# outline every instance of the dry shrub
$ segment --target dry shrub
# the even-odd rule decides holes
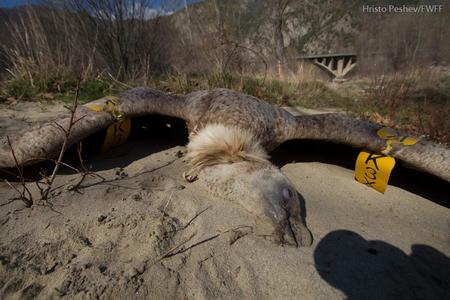
[[[444,71],[428,69],[418,69],[402,73],[398,72],[374,77],[370,83],[364,99],[368,109],[363,112],[361,116],[366,119],[391,127],[402,129],[418,134],[425,134],[435,140],[446,143],[450,143],[450,121],[448,117],[450,114],[450,78],[448,71]]]
[[[165,67],[165,52],[166,43],[161,43],[161,38],[168,31],[167,24],[160,26],[160,16],[149,17],[147,11],[147,4],[151,0],[140,0],[131,2],[115,0],[111,1],[69,0],[59,3],[35,6],[26,6],[17,9],[18,13],[12,16],[6,24],[6,28],[9,33],[9,41],[0,46],[10,77],[17,79],[27,79],[32,87],[36,76],[45,80],[45,76],[58,77],[71,75],[75,77],[81,76],[85,78],[95,77],[100,72],[108,72],[120,80],[133,81],[140,80],[144,82],[148,78],[163,71]]]
[[[330,76],[328,76],[321,70],[316,66],[313,63],[305,61],[301,61],[296,65],[298,66],[296,72],[292,75],[294,75],[294,80],[298,82],[320,81],[324,81],[328,80]]]
[[[374,103],[391,107],[394,107],[410,96],[411,93],[414,89],[414,87],[420,79],[420,75],[418,71],[413,71],[411,72],[396,72],[392,74],[385,74],[373,76],[370,80],[369,87],[367,91],[367,100]]]
[[[7,23],[7,29],[10,31],[11,39],[8,44],[3,45],[2,49],[9,65],[7,70],[14,79],[28,79],[33,87],[35,77],[44,78],[47,76],[57,77],[71,73],[85,71],[85,75],[91,69],[89,66],[93,60],[91,48],[86,44],[82,44],[80,36],[83,24],[75,23],[71,18],[70,13],[44,7],[25,7],[20,9],[18,16]]]
[[[448,100],[444,103],[440,104],[432,104],[428,101],[424,101],[420,106],[417,112],[416,118],[418,122],[418,131],[426,134],[434,139],[443,143],[450,144],[450,100]]]

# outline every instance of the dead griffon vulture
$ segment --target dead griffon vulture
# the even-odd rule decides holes
[[[185,96],[170,95],[150,88],[135,88],[120,94],[114,111],[104,103],[104,98],[76,108],[76,118],[82,118],[73,126],[66,145],[70,146],[117,121],[118,111],[124,118],[133,118],[153,114],[165,115],[185,120],[189,134],[188,156],[193,167],[187,177],[196,176],[203,182],[212,193],[241,204],[244,208],[260,217],[267,218],[273,222],[279,241],[294,240],[298,246],[312,244],[312,237],[300,216],[300,205],[296,190],[285,175],[276,167],[269,162],[267,152],[272,150],[285,141],[293,139],[319,139],[379,152],[386,148],[386,140],[376,134],[381,126],[351,118],[341,114],[330,114],[294,116],[282,109],[251,96],[225,89],[193,92]],[[59,126],[67,129],[71,120],[68,116],[55,121],[29,128],[10,138],[19,165],[27,165],[57,156],[66,138]],[[401,143],[391,144],[389,155],[403,161],[412,167],[450,181],[450,148],[422,139],[418,143],[406,147]],[[7,139],[3,136],[0,146],[0,168],[14,167],[15,163]],[[104,108],[99,111],[92,110],[96,106]]]

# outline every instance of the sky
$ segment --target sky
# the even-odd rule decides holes
[[[32,3],[36,3],[40,1],[38,0],[0,0],[0,7],[11,7]],[[161,7],[161,3],[165,1],[163,0],[151,0],[153,9],[154,8],[159,8]],[[187,0],[187,3],[194,3],[202,1],[203,0]],[[178,1],[181,3],[184,1]],[[169,0],[168,2],[170,3],[171,1]]]
[[[149,3],[149,5],[145,7],[144,14],[144,19],[152,19],[158,16],[165,15],[169,15],[183,8],[185,1],[188,4],[196,3],[204,0],[142,0],[145,2]],[[31,4],[37,4],[40,2],[44,2],[47,0],[0,0],[0,8],[11,8],[22,5]],[[131,3],[135,2],[137,6],[136,9],[138,9],[140,1],[127,0]],[[62,2],[65,0],[56,0]]]
[[[36,2],[35,0],[30,1],[26,0],[0,0],[0,7],[14,7],[14,6],[26,4],[32,2]]]

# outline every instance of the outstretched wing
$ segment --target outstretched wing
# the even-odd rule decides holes
[[[285,123],[288,129],[282,137],[283,141],[294,139],[310,139],[323,140],[341,144],[345,144],[370,151],[386,154],[405,162],[410,166],[414,168],[434,175],[450,182],[450,148],[442,144],[438,144],[423,138],[414,138],[396,131],[389,128],[385,128],[379,125],[357,119],[341,114],[332,113],[332,114],[307,115],[297,116],[294,118],[289,118]]]
[[[96,132],[107,127],[117,121],[118,118],[131,118],[151,114],[160,114],[180,118],[188,121],[186,110],[186,102],[184,97],[166,94],[150,88],[135,88],[120,94],[115,102],[107,97],[77,107],[73,125],[70,131],[70,135],[66,142],[66,147],[73,145]],[[25,129],[13,136],[0,138],[0,168],[7,168],[16,166],[16,159],[19,165],[28,165],[57,156],[60,152],[66,139],[64,131],[68,129],[71,122],[71,117],[67,116],[44,124]],[[11,148],[15,149],[13,158]]]

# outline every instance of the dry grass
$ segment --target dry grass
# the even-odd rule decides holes
[[[415,85],[418,79],[417,74],[413,72],[405,74],[398,72],[393,74],[388,75],[382,74],[384,75],[374,76],[370,81],[370,85],[366,96],[368,101],[381,105],[392,107],[396,106],[403,101],[409,96]]]
[[[445,143],[450,143],[450,121],[448,117],[450,114],[450,76],[444,72],[441,72],[428,69],[420,69],[402,73],[397,73],[389,75],[377,76],[369,82],[369,86],[363,99],[364,109],[359,109],[359,113],[363,118],[392,127],[403,129],[418,134],[423,134],[428,136],[435,140]]]
[[[44,8],[40,8],[26,7],[18,15],[16,20],[7,23],[7,30],[10,32],[11,40],[4,44],[1,49],[8,64],[7,71],[11,78],[18,80],[29,80],[30,86],[34,86],[38,80],[48,80],[47,76],[54,77],[61,77],[71,74],[84,72],[83,76],[87,76],[88,71],[91,69],[88,65],[92,58],[92,54],[87,44],[83,44],[83,50],[80,48],[79,31],[74,21],[68,18],[68,14],[55,10],[43,11]]]

